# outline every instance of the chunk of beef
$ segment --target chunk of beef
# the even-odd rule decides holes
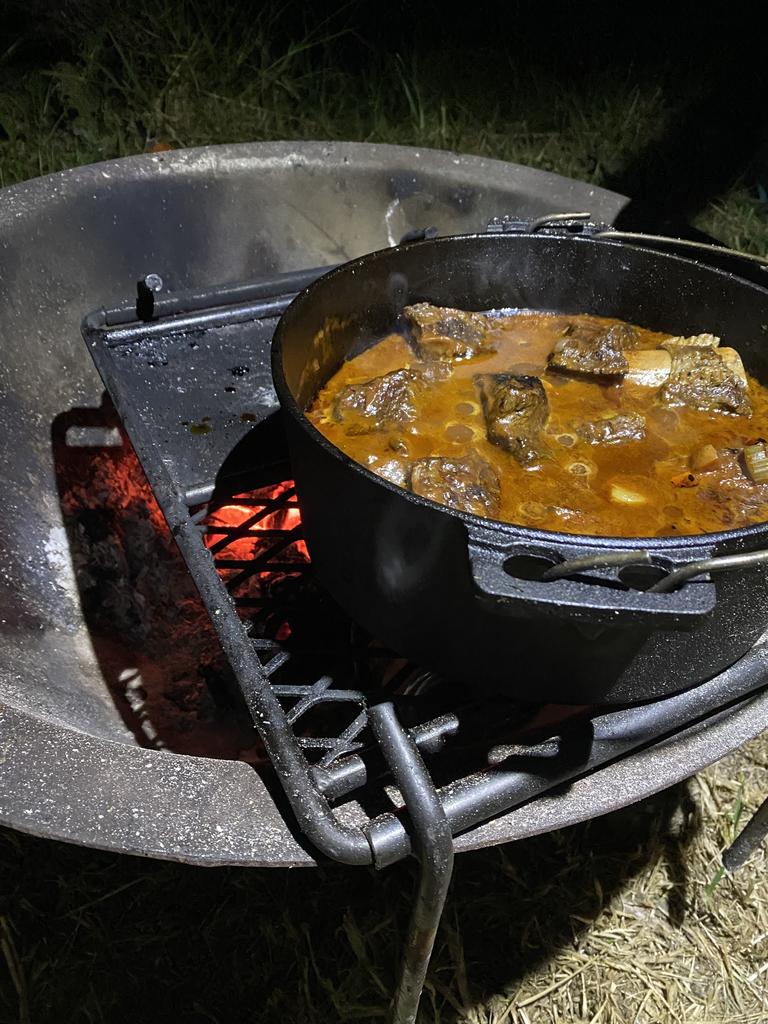
[[[399,427],[415,418],[416,412],[414,401],[418,375],[408,369],[400,369],[359,384],[350,384],[341,389],[332,404],[332,415],[337,422],[341,423],[349,436],[361,435]]]
[[[603,376],[621,376],[630,368],[624,352],[637,344],[640,338],[634,328],[626,324],[616,324],[608,327],[586,324],[570,324],[563,336],[557,341],[549,358],[549,365],[554,369],[581,374]]]
[[[409,469],[407,461],[403,459],[391,458],[382,463],[370,467],[374,473],[392,483],[405,488],[408,484]]]
[[[540,438],[540,434],[548,419],[549,411],[546,393],[540,379],[532,376],[518,376],[511,373],[477,374],[474,379],[482,404],[488,441],[508,451],[524,466],[532,466],[540,461],[544,453],[544,446]]]
[[[480,458],[473,456],[465,459],[432,457],[418,460],[413,463],[410,476],[410,487],[413,493],[459,510],[481,516],[493,516],[498,512],[500,500],[500,484],[494,470]]]
[[[629,413],[582,423],[576,427],[576,432],[581,439],[592,445],[617,445],[645,439],[645,419],[642,415],[635,413]]]
[[[740,360],[726,359],[724,355],[726,351],[707,346],[689,346],[673,344],[667,349],[671,355],[671,367],[669,376],[659,391],[659,399],[668,406],[684,406],[710,412],[730,412],[748,416],[752,414],[748,393],[748,384]]]
[[[468,359],[483,352],[494,351],[496,347],[488,340],[489,320],[484,314],[434,306],[424,302],[404,308],[404,313],[410,326],[416,351],[420,358],[427,360],[449,360]]]

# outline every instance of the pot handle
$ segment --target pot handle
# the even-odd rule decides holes
[[[768,258],[731,249],[721,245],[688,239],[654,235],[645,233],[619,230],[609,224],[593,220],[591,214],[587,212],[549,214],[535,219],[510,216],[494,217],[487,223],[486,232],[492,234],[542,234],[559,236],[580,235],[595,239],[624,243],[695,260],[736,275],[763,288],[768,288]]]
[[[657,629],[687,630],[695,628],[712,613],[716,602],[715,586],[708,574],[722,560],[708,558],[709,552],[701,552],[705,557],[693,562],[674,564],[645,550],[611,552],[581,549],[565,552],[521,545],[499,546],[470,539],[469,556],[471,575],[480,600],[491,602],[499,613],[528,618],[554,618],[601,626],[633,626]],[[680,589],[665,590],[665,582],[683,570],[687,564],[692,568],[673,579]]]
[[[534,219],[508,215],[494,217],[487,223],[486,234],[537,234],[562,236],[575,234],[590,237],[598,236],[610,233],[613,229],[610,224],[592,219],[590,212],[565,212],[544,215]]]
[[[597,231],[594,237],[611,241],[617,241],[695,260],[736,275],[753,283],[764,289],[768,289],[768,261],[765,257],[728,248],[724,246],[693,240],[651,235],[638,232],[621,231],[607,226],[604,231]]]

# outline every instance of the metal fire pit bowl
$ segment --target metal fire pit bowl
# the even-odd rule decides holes
[[[312,865],[315,857],[293,833],[283,804],[246,762],[190,756],[140,746],[121,715],[102,675],[82,609],[59,499],[52,438],[63,414],[102,407],[103,387],[80,336],[80,317],[95,306],[123,300],[147,271],[159,272],[171,290],[195,288],[339,262],[397,241],[406,232],[437,224],[442,232],[480,231],[494,215],[538,216],[564,210],[589,210],[595,218],[611,223],[626,202],[622,196],[528,168],[444,152],[362,144],[269,143],[145,155],[65,172],[3,190],[0,206],[0,509],[0,821],[22,831],[96,847],[201,864]],[[680,751],[654,749],[602,770],[557,795],[543,798],[457,839],[457,849],[502,842],[558,827],[639,799],[712,762],[762,730],[767,699],[759,697],[693,738],[677,737]],[[339,812],[353,822],[358,810],[351,803]]]

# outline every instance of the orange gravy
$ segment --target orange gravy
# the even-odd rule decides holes
[[[754,484],[745,472],[738,451],[760,438],[768,440],[768,389],[749,377],[752,416],[665,407],[657,400],[658,389],[624,380],[604,381],[547,370],[547,357],[567,326],[585,320],[612,325],[621,321],[525,311],[504,316],[491,334],[497,351],[450,364],[451,375],[416,393],[417,417],[396,430],[348,436],[330,412],[339,389],[403,368],[417,368],[421,365],[404,336],[390,335],[365,352],[344,363],[319,394],[306,415],[331,442],[374,473],[399,451],[409,460],[435,456],[461,458],[476,454],[494,468],[501,484],[501,504],[497,519],[519,525],[562,532],[608,536],[690,535],[736,528],[768,520],[768,484]],[[541,377],[549,402],[549,418],[542,435],[552,456],[535,469],[522,467],[511,454],[487,440],[484,419],[473,376],[504,371]],[[646,438],[612,446],[588,444],[575,433],[578,424],[622,413],[640,413],[646,420]],[[709,443],[721,453],[715,465],[699,471],[691,468],[693,454]],[[670,336],[641,330],[640,349],[655,349]],[[630,495],[629,503],[616,497]]]

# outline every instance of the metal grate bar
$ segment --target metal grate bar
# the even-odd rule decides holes
[[[320,759],[319,764],[320,768],[329,768],[339,758],[344,754],[361,749],[362,743],[354,742],[366,727],[368,723],[367,711],[362,711],[340,735],[338,743],[332,748]]]
[[[270,515],[286,506],[281,500],[282,494],[262,504],[259,511],[238,526],[230,528],[226,527],[206,526],[206,533],[225,532],[228,536],[209,548],[211,554],[215,556],[220,551],[227,547],[236,539],[247,536],[255,525],[262,521]],[[276,536],[282,536],[285,531],[281,530],[260,531],[260,535],[270,534]],[[255,500],[250,499],[242,504],[246,505],[257,504]],[[291,489],[287,494],[291,496],[295,495],[295,490]],[[208,513],[211,514],[217,509],[211,508]],[[298,507],[295,503],[292,507]],[[220,505],[220,509],[226,505]]]
[[[231,591],[236,590],[256,574],[271,570],[271,559],[284,550],[297,540],[301,539],[300,532],[300,527],[295,527],[286,533],[283,538],[271,546],[268,550],[252,559],[242,571],[235,577],[227,581],[227,588]]]

